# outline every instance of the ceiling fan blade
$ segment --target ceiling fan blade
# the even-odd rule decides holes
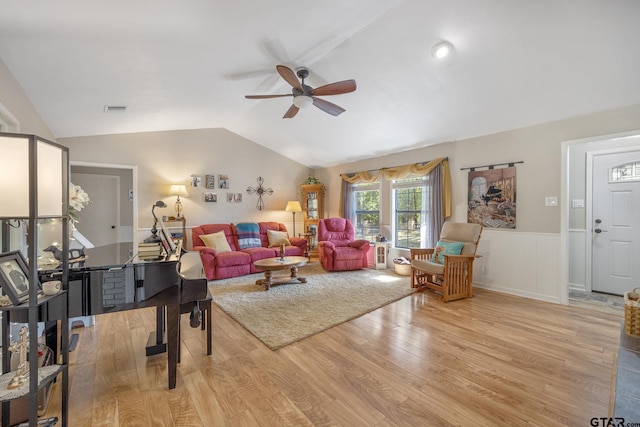
[[[287,111],[283,117],[283,119],[286,118],[292,118],[298,113],[299,109],[298,107],[292,104],[292,105]]]
[[[313,105],[329,114],[334,115],[332,116],[337,116],[347,110],[337,105],[319,98],[312,97],[313,101]]]
[[[295,73],[289,68],[283,65],[277,65],[276,68],[281,77],[295,89],[297,89],[302,92],[303,90],[302,86]]]
[[[311,94],[314,96],[321,96],[342,94],[352,92],[356,90],[356,82],[352,79],[328,84],[311,90]]]
[[[270,98],[287,97],[294,96],[291,94],[281,94],[279,95],[245,95],[245,98],[250,99],[265,99]]]

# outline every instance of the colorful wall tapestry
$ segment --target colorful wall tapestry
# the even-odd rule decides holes
[[[468,223],[478,223],[486,227],[495,228],[507,228],[512,229],[516,227],[516,170],[515,166],[478,171],[470,171],[468,177]]]

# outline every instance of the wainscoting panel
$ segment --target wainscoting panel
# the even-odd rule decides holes
[[[482,256],[475,261],[474,268],[474,286],[511,294],[552,302],[560,303],[562,294],[567,291],[565,285],[560,282],[560,234],[542,233],[523,233],[511,231],[501,231],[484,228],[477,254]]]
[[[586,267],[587,263],[586,252],[586,243],[587,231],[584,229],[569,229],[568,236],[568,262],[569,288],[574,290],[587,291],[587,272]]]

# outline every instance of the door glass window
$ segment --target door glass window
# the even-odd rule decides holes
[[[614,167],[610,169],[610,182],[621,182],[636,181],[640,181],[640,162],[627,163],[627,164]]]

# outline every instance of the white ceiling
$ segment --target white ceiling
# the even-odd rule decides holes
[[[328,0],[320,1],[294,0],[188,0],[184,1],[116,0],[42,0],[16,1],[0,0],[0,55],[57,138],[64,137],[162,130],[223,127],[310,167],[324,167],[408,149],[497,132],[640,103],[640,0]],[[244,94],[290,93],[290,87],[276,74],[275,65],[306,66],[312,71],[307,83],[313,86],[354,78],[358,87],[354,93],[324,97],[348,110],[336,118],[314,107],[300,111],[294,119],[281,119],[291,104],[291,97],[248,101]],[[430,55],[431,45],[444,38],[455,45],[455,55],[441,63]],[[103,113],[104,105],[127,105],[127,113]]]

